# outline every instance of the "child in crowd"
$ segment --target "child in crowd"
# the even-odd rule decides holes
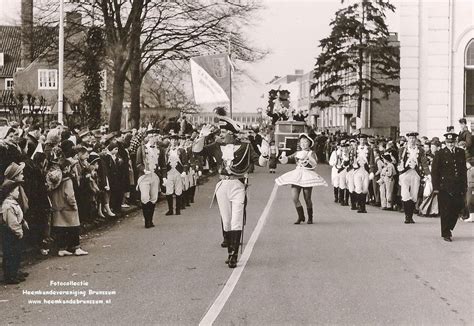
[[[394,178],[396,174],[396,170],[395,166],[392,162],[392,156],[389,152],[385,152],[382,156],[383,162],[383,166],[380,172],[380,178],[378,182],[380,186],[380,190],[381,206],[382,210],[392,210],[392,198],[394,183]]]
[[[275,144],[275,141],[273,140],[271,141],[270,142],[269,161],[268,165],[269,167],[269,173],[276,173],[276,169],[278,160],[279,152],[278,148]]]

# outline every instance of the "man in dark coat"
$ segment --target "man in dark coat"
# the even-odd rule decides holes
[[[461,141],[465,141],[466,143],[466,151],[467,157],[471,157],[474,156],[474,148],[472,140],[472,135],[467,126],[467,122],[465,118],[460,118],[459,122],[461,129],[461,130],[458,137],[458,142]]]
[[[438,194],[439,204],[441,219],[441,235],[445,241],[451,242],[452,233],[451,232],[454,228],[458,219],[458,215],[464,207],[464,199],[467,188],[467,173],[465,153],[461,148],[456,148],[454,143],[458,134],[452,133],[445,133],[446,143],[446,147],[436,152],[433,162],[431,171],[433,187],[433,192]]]

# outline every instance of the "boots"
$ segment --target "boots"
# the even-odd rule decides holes
[[[190,203],[194,203],[194,199],[195,195],[196,186],[194,186],[190,188],[190,194],[191,192],[190,199]]]
[[[345,195],[344,202],[344,206],[349,206],[349,203],[348,205],[350,194],[349,189],[345,189]]]
[[[180,206],[179,206],[181,210],[187,209],[186,208],[185,202],[186,200],[186,191],[183,190],[182,194],[180,196]],[[178,203],[176,206],[178,207]]]
[[[310,209],[308,206],[307,210],[308,218],[307,224],[313,224],[313,210],[312,206]]]
[[[404,206],[405,216],[405,224],[414,224],[415,222],[413,219],[413,215],[415,207],[415,203],[411,200],[409,200],[403,202]]]
[[[182,210],[182,196],[180,195],[181,196],[176,196],[176,215],[181,215],[180,210],[181,208]]]
[[[351,192],[350,194],[351,206],[351,210],[358,210],[357,204],[358,202],[358,194],[354,192]]]
[[[345,206],[344,203],[344,197],[345,189],[339,189],[339,202],[341,206]]]
[[[339,188],[337,187],[333,187],[334,197],[334,202],[337,203],[339,202],[338,194],[339,192]]]
[[[298,206],[300,207],[296,207],[297,212],[298,216],[298,218],[296,222],[293,224],[300,224],[300,223],[305,221],[304,211],[302,206]]]
[[[221,243],[221,247],[225,248],[229,248],[229,233],[223,230],[223,242]]]
[[[240,241],[242,230],[237,230],[239,231],[230,231],[231,237],[231,253],[228,264],[229,268],[235,268],[237,265],[238,254],[240,245]]]
[[[360,194],[356,194],[359,200],[359,208],[357,212],[358,213],[367,213],[366,208],[366,194],[362,193]]]
[[[166,197],[168,205],[168,212],[164,215],[170,216],[168,215],[173,215],[173,195],[166,195]]]
[[[185,202],[186,206],[191,206],[191,197],[190,199],[191,195],[191,188],[187,189],[189,190],[186,190],[185,194],[186,194],[185,198],[186,198]]]
[[[148,203],[149,207],[148,215],[149,221],[149,227],[154,227],[153,219],[154,215],[155,208],[156,204],[152,202],[150,202]]]
[[[149,228],[149,206],[148,204],[150,203],[143,204],[142,202],[142,211],[145,223],[145,228]]]

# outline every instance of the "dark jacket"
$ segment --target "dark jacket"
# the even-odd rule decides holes
[[[431,173],[432,177],[433,190],[442,190],[452,194],[465,194],[467,189],[467,172],[465,155],[464,150],[458,148],[454,148],[455,152],[454,155],[447,147],[436,152],[432,165]]]
[[[466,143],[466,151],[469,156],[469,157],[474,156],[474,147],[472,141],[472,135],[470,131],[466,128],[459,133],[458,141],[465,141]]]

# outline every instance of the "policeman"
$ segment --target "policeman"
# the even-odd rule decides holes
[[[246,194],[246,180],[251,164],[256,164],[262,166],[266,165],[268,158],[268,153],[260,147],[261,155],[260,156],[255,152],[251,144],[242,142],[237,139],[237,134],[243,129],[239,124],[225,115],[226,113],[223,108],[216,108],[220,121],[219,125],[221,130],[221,135],[223,139],[222,143],[217,142],[204,146],[205,138],[212,133],[212,126],[205,126],[202,128],[201,135],[196,141],[193,147],[195,153],[206,153],[215,158],[218,164],[220,176],[220,181],[216,184],[215,194],[218,204],[225,236],[228,243],[228,258],[226,262],[230,268],[235,268],[237,265],[238,254],[244,221]]]
[[[403,148],[399,161],[398,170],[400,174],[399,178],[399,182],[401,189],[401,198],[403,203],[405,214],[405,224],[414,224],[413,215],[415,208],[415,204],[418,198],[418,193],[420,186],[421,175],[424,174],[429,181],[430,177],[430,173],[425,153],[422,147],[417,145],[417,140],[418,132],[410,132],[406,134],[408,141],[407,146]]]
[[[441,219],[441,235],[445,241],[452,242],[452,233],[450,232],[454,229],[459,214],[464,207],[464,198],[467,188],[467,173],[465,153],[462,149],[454,147],[457,134],[451,132],[445,134],[446,147],[436,152],[432,166],[432,174],[433,192],[438,194],[439,206]]]

